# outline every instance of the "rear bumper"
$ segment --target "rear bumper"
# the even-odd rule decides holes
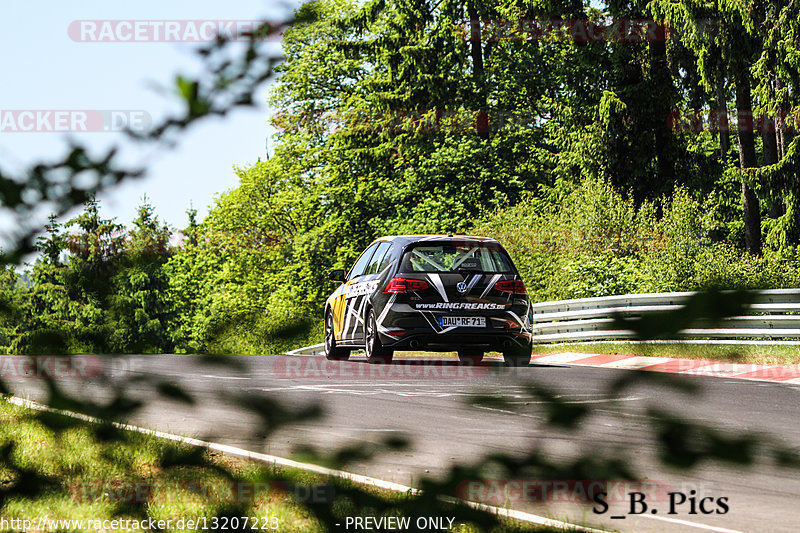
[[[484,331],[475,331],[465,328],[437,334],[429,329],[420,331],[409,330],[401,335],[393,335],[379,334],[382,345],[395,350],[412,350],[423,349],[429,351],[457,351],[461,349],[482,349],[486,351],[500,351],[517,346],[530,346],[532,339],[532,334],[518,331],[506,331],[488,328]]]

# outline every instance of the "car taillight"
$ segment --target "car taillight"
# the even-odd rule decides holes
[[[428,283],[423,280],[408,279],[402,278],[392,278],[383,291],[383,293],[398,293],[417,292],[429,288]]]
[[[513,294],[527,294],[527,291],[523,281],[519,280],[507,280],[505,281],[499,281],[495,283],[493,287],[501,292],[505,292]]]

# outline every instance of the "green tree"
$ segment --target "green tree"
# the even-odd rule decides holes
[[[36,250],[41,253],[28,273],[31,284],[30,288],[18,287],[22,300],[12,314],[19,334],[9,345],[9,352],[14,353],[65,353],[71,351],[75,322],[70,313],[70,291],[67,285],[66,267],[61,258],[67,254],[67,238],[64,234],[62,225],[57,222],[56,216],[52,214],[46,227],[47,235],[37,238]]]
[[[169,281],[164,268],[172,252],[169,241],[172,232],[166,225],[162,225],[145,195],[138,209],[138,215],[126,237],[123,254],[118,260],[117,270],[110,282],[114,292],[110,299],[109,317],[112,324],[108,342],[109,348],[116,353],[172,352],[169,328],[172,321],[172,308],[166,296]]]
[[[723,1],[701,4],[686,1],[672,2],[656,0],[648,5],[654,16],[665,18],[681,34],[681,43],[695,54],[698,73],[705,90],[712,94],[718,109],[727,110],[726,82],[734,88],[738,122],[737,126],[739,171],[735,172],[740,184],[745,249],[752,254],[760,254],[762,247],[762,224],[772,233],[768,241],[774,248],[783,249],[796,245],[797,214],[794,208],[797,187],[796,156],[791,137],[785,134],[785,117],[781,118],[781,109],[797,104],[797,85],[790,90],[791,80],[797,78],[796,46],[791,36],[796,23],[796,7],[775,2],[759,1],[747,3]],[[728,141],[726,132],[721,132],[719,138],[721,152],[725,153]],[[764,214],[779,219],[778,223],[761,220]],[[765,213],[761,203],[762,198],[768,202],[769,211]]]
[[[19,338],[25,334],[25,321],[24,310],[29,296],[20,277],[13,266],[4,266],[0,272],[0,353],[7,354],[15,354],[15,349],[19,344]]]

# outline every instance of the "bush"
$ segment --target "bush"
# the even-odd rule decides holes
[[[792,287],[800,285],[800,270],[796,253],[779,255],[769,251],[762,257],[750,256],[733,243],[718,239],[726,225],[717,199],[712,196],[700,201],[681,188],[654,203],[646,202],[637,207],[631,198],[619,192],[603,180],[588,179],[577,185],[561,184],[536,198],[531,197],[513,207],[499,210],[477,223],[473,233],[495,237],[502,242],[512,256],[526,282],[532,300],[540,301],[603,296],[630,293],[684,291],[712,289],[754,289]]]
[[[275,313],[267,315],[253,315],[239,319],[216,331],[209,342],[207,352],[218,354],[281,355],[290,350],[322,342],[324,325],[321,317],[317,317],[313,314],[298,312],[287,315]]]

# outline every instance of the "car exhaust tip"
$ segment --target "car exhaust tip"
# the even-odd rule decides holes
[[[413,339],[409,342],[409,346],[412,348],[416,348],[420,347],[421,344],[419,340],[415,339]]]
[[[512,345],[511,341],[507,340],[505,340],[502,345],[504,349],[505,348],[510,348]]]

